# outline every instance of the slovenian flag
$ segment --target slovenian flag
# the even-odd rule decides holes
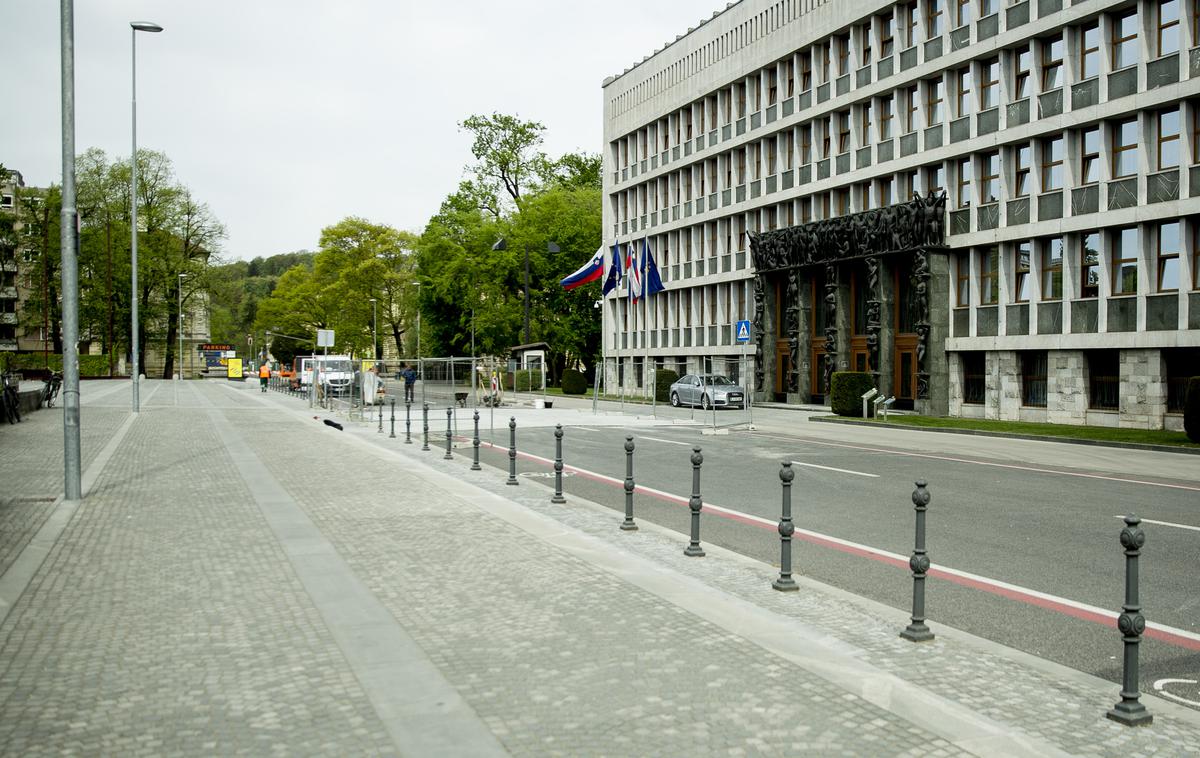
[[[602,245],[590,260],[577,270],[559,282],[568,291],[587,283],[599,280],[603,274],[604,249]]]
[[[622,275],[622,269],[618,244],[614,243],[612,250],[612,259],[608,274],[603,286],[602,295],[606,296],[611,291],[617,288]]]

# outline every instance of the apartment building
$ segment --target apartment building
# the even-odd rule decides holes
[[[866,370],[899,407],[963,416],[1154,428],[1179,426],[1186,378],[1200,370],[1200,0],[1020,0],[920,0],[886,3],[855,0],[740,0],[604,84],[604,232],[610,243],[649,242],[667,290],[632,309],[623,293],[604,302],[606,381],[644,387],[654,366],[735,374],[762,400],[822,402],[833,370]],[[743,318],[755,323],[750,348],[736,345],[731,326]]]

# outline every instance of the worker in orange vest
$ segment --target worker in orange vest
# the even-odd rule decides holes
[[[266,393],[269,380],[271,373],[268,363],[263,362],[259,369],[259,373],[258,374],[260,381],[261,392]]]

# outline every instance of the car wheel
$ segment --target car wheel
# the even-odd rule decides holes
[[[709,410],[711,406],[710,403],[709,397],[707,394],[703,394],[701,401],[701,405],[704,410]]]
[[[672,406],[677,408],[680,406],[680,402],[679,397],[677,392],[672,392],[670,398],[670,402]]]

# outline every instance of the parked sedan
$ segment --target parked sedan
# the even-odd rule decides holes
[[[684,375],[670,386],[670,401],[672,406],[677,407],[684,405],[699,405],[706,409],[714,406],[718,408],[729,407],[745,408],[745,390],[725,376],[713,374]]]

